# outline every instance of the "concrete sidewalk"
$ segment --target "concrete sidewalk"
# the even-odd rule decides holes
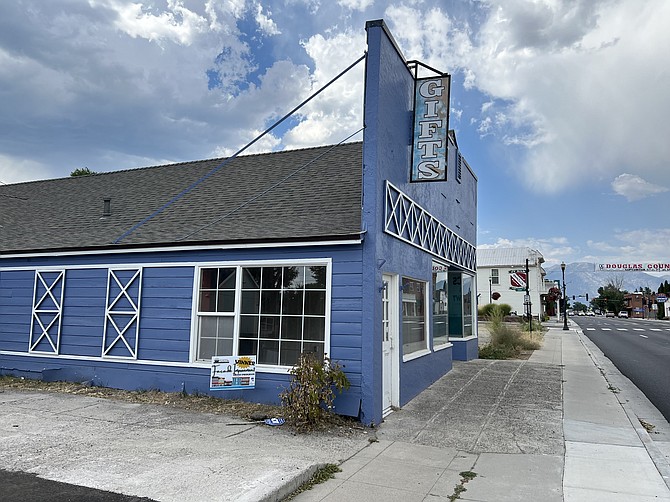
[[[563,331],[559,324],[552,324],[541,350],[536,351],[528,361],[493,361],[479,360],[455,364],[454,369],[402,409],[389,416],[378,430],[379,441],[346,461],[337,477],[298,496],[297,501],[348,501],[352,500],[417,501],[446,501],[457,493],[462,501],[670,501],[670,426],[639,390],[616,369],[573,323],[569,331]],[[642,425],[640,420],[655,426],[651,436]]]
[[[288,429],[241,423],[238,418],[65,394],[7,391],[0,392],[0,469],[36,473],[39,477],[161,501],[280,501],[324,463],[341,463],[342,472],[331,480],[297,496],[296,501],[415,500],[445,501],[457,493],[463,501],[621,501],[670,500],[670,426],[634,385],[627,381],[573,323],[569,332],[552,323],[542,349],[534,352],[530,360],[498,361],[483,360],[455,363],[454,369],[396,413],[391,414],[379,428],[346,436],[322,435],[293,435]],[[656,426],[650,435],[640,421]]]

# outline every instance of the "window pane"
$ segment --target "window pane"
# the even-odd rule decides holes
[[[304,285],[304,267],[284,267],[284,271],[283,284],[284,288],[289,289],[302,289]]]
[[[261,267],[252,267],[248,268],[242,268],[242,289],[260,289],[261,281]]]
[[[323,360],[324,354],[324,343],[313,342],[303,342],[303,353],[311,353],[316,355],[318,360]]]
[[[201,291],[199,295],[199,305],[198,310],[201,312],[216,312],[216,291]]]
[[[246,314],[258,314],[260,305],[260,291],[242,291],[242,298],[241,313]]]
[[[439,345],[448,343],[448,275],[447,271],[440,271],[438,272],[433,272],[432,280],[433,284],[433,300],[432,325],[433,345]]]
[[[280,291],[262,291],[261,302],[261,313],[266,314],[280,314],[281,299],[281,295]]]
[[[200,336],[202,337],[215,338],[217,333],[217,317],[199,317],[200,323]]]
[[[217,312],[234,312],[235,296],[235,291],[233,290],[231,291],[219,291],[218,295]]]
[[[239,346],[238,355],[256,355],[258,350],[258,341],[255,339],[240,339]]]
[[[301,342],[297,341],[298,342],[282,342],[281,347],[281,357],[280,364],[282,365],[291,366],[295,365],[298,361],[299,356],[301,352]]]
[[[403,289],[402,298],[402,323],[403,353],[407,354],[427,348],[425,332],[425,300],[424,295],[425,287],[423,282],[402,278]]]
[[[301,315],[303,312],[303,290],[287,290],[289,291],[284,291],[283,296],[282,313],[292,315]]]
[[[211,357],[215,355],[216,347],[216,338],[201,338],[199,344],[198,355],[198,359],[202,360],[206,360],[211,359]]]
[[[262,316],[260,319],[260,338],[268,338],[277,339],[279,338],[280,324],[280,316]]]
[[[219,339],[217,341],[216,355],[215,353],[214,355],[224,356],[233,354],[233,340],[229,338]]]
[[[281,289],[282,281],[282,267],[263,267],[262,272],[262,289]]]
[[[286,316],[282,318],[281,334],[281,338],[283,339],[302,340],[302,317],[288,317]]]
[[[269,364],[278,365],[278,359],[279,341],[273,341],[261,340],[259,346],[257,361],[258,364]]]
[[[234,322],[234,318],[231,316],[227,316],[225,317],[218,317],[218,330],[217,334],[218,338],[224,338],[222,337],[233,339]]]
[[[305,317],[304,326],[305,324],[304,333],[304,339],[307,340],[325,341],[325,318],[321,317]]]
[[[326,266],[310,266],[306,267],[305,284],[306,289],[326,289]]]
[[[201,282],[200,289],[216,289],[218,269],[201,269]]]
[[[305,291],[305,315],[325,315],[325,299],[326,295],[325,291]]]
[[[236,285],[236,268],[219,268],[218,289],[235,289]]]
[[[259,316],[243,315],[240,318],[240,337],[245,338],[258,338]]]

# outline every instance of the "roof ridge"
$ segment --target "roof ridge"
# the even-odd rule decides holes
[[[36,183],[52,182],[73,179],[73,180],[87,178],[109,175],[128,172],[161,168],[172,166],[188,165],[197,164],[208,162],[222,162],[230,158],[230,157],[219,157],[167,163],[155,165],[134,167],[110,171],[98,172],[92,174],[81,176],[69,176],[54,178],[50,178],[10,183],[0,185],[0,190],[7,187],[13,187]],[[343,147],[347,145],[359,144],[363,141],[354,141],[340,144],[336,143],[332,144],[275,151],[244,154],[239,155],[237,158],[255,157],[288,153],[337,147]]]

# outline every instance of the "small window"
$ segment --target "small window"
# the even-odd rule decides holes
[[[494,285],[499,285],[499,270],[497,269],[491,269],[491,284]]]

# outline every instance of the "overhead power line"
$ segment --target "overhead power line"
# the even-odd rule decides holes
[[[327,83],[289,112],[271,126],[239,150],[216,166],[206,174],[191,184],[170,200],[151,214],[136,224],[112,242],[117,244],[130,235],[143,225],[161,213],[166,209],[189,193],[203,182],[209,178],[274,129],[322,92],[365,58],[367,54],[364,54]]]

